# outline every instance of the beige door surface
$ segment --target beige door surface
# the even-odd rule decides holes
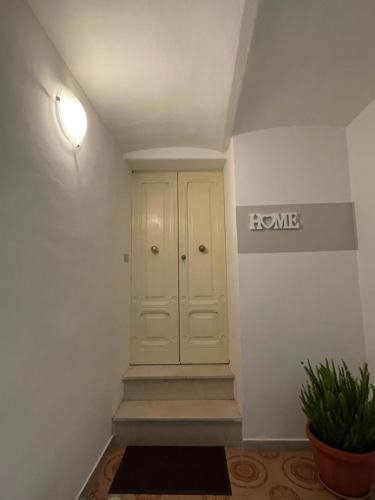
[[[221,172],[180,172],[176,173],[134,173],[132,251],[132,336],[131,363],[136,364],[175,364],[228,363],[225,245],[223,181]]]
[[[135,364],[179,364],[178,263],[177,177],[175,173],[138,173],[133,175],[132,256],[132,310],[131,333],[131,361]]]
[[[180,257],[179,277],[180,289],[180,359],[182,363],[224,363],[228,361],[225,248],[223,181],[221,172],[187,172],[178,174],[179,206],[179,235]],[[186,254],[186,260],[180,259]]]

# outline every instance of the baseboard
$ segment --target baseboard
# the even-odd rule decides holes
[[[89,480],[99,463],[102,458],[110,445],[114,437],[113,435],[112,435],[107,442],[91,470],[90,471],[83,485],[78,494],[75,498],[75,500],[80,500],[80,498]]]
[[[266,451],[288,451],[309,450],[309,443],[308,439],[304,438],[296,439],[260,439],[244,438],[242,441],[243,448],[251,450]]]

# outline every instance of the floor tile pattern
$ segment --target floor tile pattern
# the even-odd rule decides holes
[[[284,451],[268,451],[254,452],[239,448],[226,448],[227,459],[232,488],[232,497],[208,496],[136,495],[108,496],[109,488],[126,448],[113,445],[106,452],[89,481],[82,495],[81,500],[200,500],[228,500],[232,499],[243,500],[332,500],[336,498],[324,489],[319,480],[311,454],[307,451],[300,452]]]

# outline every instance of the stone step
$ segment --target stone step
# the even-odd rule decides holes
[[[122,402],[113,419],[113,431],[116,441],[122,444],[157,445],[228,445],[235,446],[241,444],[241,417],[237,403],[233,400],[167,400],[149,401],[126,401]]]
[[[131,366],[126,372],[123,377],[124,389],[124,399],[129,401],[134,400],[170,400],[181,399],[185,400],[198,399],[204,400],[223,399],[233,399],[233,375],[228,365],[160,365],[158,366]]]
[[[158,401],[123,401],[120,405],[113,419],[115,421],[140,420],[168,421],[172,420],[191,421],[206,421],[204,420],[226,421],[241,420],[241,418],[237,403],[233,400],[210,400],[206,401],[198,400],[160,400]]]

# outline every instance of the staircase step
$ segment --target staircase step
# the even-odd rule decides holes
[[[233,375],[230,369],[229,365],[141,365],[137,366],[130,366],[125,373],[123,377],[124,380],[139,380],[156,379],[160,380],[181,379],[228,379],[233,380]]]
[[[131,366],[123,376],[124,388],[124,399],[129,401],[134,400],[173,400],[182,399],[189,400],[198,399],[202,400],[229,399],[233,399],[233,376],[228,365],[165,365],[161,366]]]
[[[113,429],[116,440],[122,444],[165,445],[239,445],[241,441],[241,417],[237,403],[233,400],[161,400],[159,401],[130,401],[122,402],[113,419]]]
[[[129,401],[121,403],[114,417],[114,421],[135,420],[139,421],[143,420],[164,421],[176,420],[187,421],[213,421],[232,421],[241,419],[237,403],[233,400],[209,400],[205,401],[199,400],[160,400],[158,401]]]

